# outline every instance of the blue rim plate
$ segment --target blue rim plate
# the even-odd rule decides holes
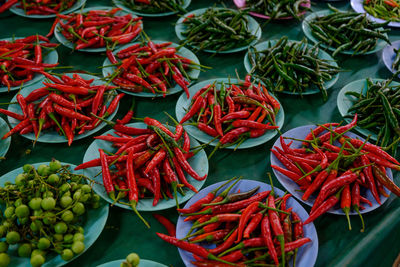
[[[378,23],[382,23],[386,22],[385,20],[377,18],[367,13],[363,6],[363,0],[351,0],[350,3],[353,10],[359,13],[366,13],[368,18],[369,19]],[[388,26],[393,27],[400,27],[400,22],[390,22],[388,25]]]
[[[62,260],[60,255],[53,253],[46,255],[46,262],[41,266],[46,267],[55,267],[62,266],[70,262],[78,257],[84,253],[97,239],[100,235],[106,223],[108,217],[109,209],[109,205],[104,201],[100,201],[100,207],[96,209],[89,209],[86,215],[84,215],[85,219],[85,223],[81,226],[85,229],[84,234],[85,238],[84,240],[85,248],[83,252],[73,257],[73,259],[69,261]],[[10,265],[17,267],[30,266],[30,258],[24,258],[16,256],[17,254],[17,246],[11,246],[8,254],[10,255],[11,259]],[[23,172],[23,168],[20,167],[0,177],[0,186],[4,186],[5,182],[14,182],[17,175]],[[66,163],[62,163],[62,165],[71,165],[70,170],[75,173],[82,174],[82,171],[72,171],[76,166],[72,164]],[[43,162],[39,163],[31,164],[37,168],[39,165],[44,164],[48,165],[50,162]]]
[[[176,53],[179,55],[187,58],[191,60],[196,64],[200,64],[200,63],[197,57],[193,52],[188,49],[184,47],[180,47],[179,51]],[[135,96],[152,98],[150,97],[163,97],[163,94],[158,93],[154,94],[150,92],[132,92],[127,90],[121,89],[117,89],[123,92]],[[103,63],[103,68],[102,72],[104,78],[112,74],[116,68],[113,66],[109,66],[112,64],[107,57]],[[175,94],[183,90],[179,85],[175,84],[172,88],[169,88],[166,94],[167,96],[170,95]],[[194,80],[198,79],[200,73],[200,69],[192,69],[186,73]],[[122,50],[133,45],[142,42],[136,42],[134,43],[130,43],[123,46],[113,52],[115,54],[121,50]],[[168,41],[155,40],[154,43],[163,43]],[[178,47],[178,44],[173,43],[168,47]]]
[[[217,78],[200,82],[195,84],[189,88],[189,91],[191,96],[188,100],[185,94],[182,94],[179,98],[177,102],[175,110],[176,116],[179,122],[183,118],[189,108],[193,95],[198,91],[208,84],[212,84],[216,81],[216,86],[217,90],[221,87],[222,83],[226,84],[233,83],[238,83],[238,80],[234,78]],[[269,130],[263,135],[257,138],[249,138],[242,143],[237,149],[243,149],[252,147],[260,145],[265,143],[270,140],[278,133],[277,130]],[[208,142],[215,138],[199,130],[196,126],[190,125],[185,125],[184,128],[188,133],[199,141],[203,143],[208,143],[212,146],[216,146],[218,144],[218,140],[214,140],[214,141],[210,143]],[[283,126],[284,122],[284,111],[282,105],[276,117],[276,123],[280,130]],[[235,149],[235,145],[227,147],[227,149]]]
[[[287,177],[276,170],[274,168],[273,171],[278,180],[283,186],[287,190],[295,197],[302,202],[311,207],[316,199],[315,194],[311,195],[307,201],[302,200],[302,192],[300,192],[300,188],[297,184]],[[299,126],[301,127],[294,128],[286,132],[281,136],[286,137],[291,137],[299,139],[304,139],[310,131],[312,129],[314,129],[318,126],[312,125]],[[373,203],[372,207],[366,204],[364,210],[360,211],[362,213],[366,213],[372,211],[380,206],[376,201],[372,195],[371,191],[363,188],[361,190],[361,195],[365,196],[369,200]],[[283,164],[278,160],[272,152],[271,152],[270,156],[271,160],[271,165],[276,165],[280,167],[285,168]],[[336,205],[333,209],[329,210],[328,213],[340,215],[345,215],[345,214],[340,207],[340,205]],[[290,148],[299,148],[302,146],[302,142],[294,140],[293,139],[293,143]],[[357,135],[351,132],[347,132],[346,135],[352,138],[358,138],[361,140],[365,140]],[[273,147],[278,146],[276,147],[282,148],[280,142],[279,137],[275,142]],[[388,177],[393,180],[392,173],[390,169],[386,169]],[[383,205],[387,199],[386,197],[382,196],[380,198]],[[350,211],[349,215],[358,215],[355,211]],[[390,193],[386,188],[385,190],[389,195]]]
[[[58,41],[59,42],[65,46],[75,51],[88,52],[96,53],[99,52],[104,52],[106,51],[106,47],[93,48],[87,48],[76,50],[74,50],[74,44],[67,40],[61,32],[61,27],[59,23],[55,26],[54,35]],[[93,10],[109,10],[113,9],[113,7],[107,6],[94,6],[96,7],[91,7],[82,9],[80,13],[84,13]],[[121,16],[129,14],[131,14],[133,18],[136,18],[137,16],[123,10],[118,11],[114,14],[117,16]],[[139,37],[139,33],[131,42],[135,40]],[[143,22],[140,26],[143,31]]]
[[[124,4],[123,1],[119,0],[112,0],[113,3],[118,7],[128,12],[133,13],[139,16],[148,17],[157,17],[168,16],[173,15],[179,13],[179,11],[175,11],[159,13],[148,13],[138,12],[131,9]],[[191,2],[191,0],[184,0],[184,2],[182,6],[182,8],[186,9],[190,4]]]
[[[5,139],[1,139],[0,142],[0,157],[4,157],[8,151],[11,143],[11,138],[7,138]],[[10,129],[5,120],[1,118],[0,119],[0,138],[6,134]]]
[[[58,54],[56,50],[54,49],[50,49],[44,48],[43,51],[43,63],[54,64],[58,62]],[[43,74],[35,73],[33,76],[32,80],[31,80],[27,82],[22,85],[23,87],[28,86],[29,86],[38,82],[44,78]],[[7,86],[2,86],[4,85],[0,84],[0,93],[3,92],[8,92],[8,90]],[[11,38],[4,38],[0,40],[8,40],[10,41],[25,38],[23,37],[15,37]],[[10,91],[18,90],[22,87],[20,86],[10,87]],[[49,51],[49,53],[46,52]]]
[[[56,14],[48,15],[29,15],[25,14],[24,10],[20,8],[17,8],[16,5],[13,5],[10,9],[10,11],[17,15],[29,18],[39,19],[54,18],[56,17]],[[62,14],[67,14],[76,10],[82,7],[86,2],[86,0],[77,0],[77,2],[70,8],[59,13]]]
[[[309,267],[314,265],[318,254],[318,238],[316,229],[313,223],[304,225],[304,237],[309,237],[312,241],[299,248],[296,260],[296,266],[301,267]],[[259,192],[270,190],[271,186],[268,184],[252,180],[240,180],[231,190],[231,192],[236,192],[240,189],[242,193],[260,185]],[[176,230],[176,236],[179,240],[185,237],[192,225],[192,222],[184,222],[184,217],[179,215]],[[191,199],[186,204],[184,208],[188,208],[189,207],[198,200],[204,197],[213,190],[224,183],[224,182],[218,182],[203,189]],[[296,212],[304,222],[309,216],[305,209],[293,198],[289,198],[287,202],[287,207],[292,207],[294,212]],[[183,261],[187,267],[193,267],[194,265],[190,262],[195,260],[191,254],[191,253],[178,248],[179,253]],[[274,189],[278,196],[283,196],[284,192],[275,186]],[[229,186],[229,184],[220,190],[220,192]],[[207,246],[207,248],[212,248],[211,246]]]
[[[366,79],[362,79],[360,80],[354,81],[348,84],[340,90],[337,99],[337,106],[340,113],[342,117],[348,115],[348,111],[353,105],[352,99],[356,99],[351,96],[346,96],[345,93],[350,91],[360,93],[366,93],[367,87]],[[364,129],[358,126],[354,129],[364,136],[370,136],[371,139],[375,141],[377,140],[377,134],[367,129]],[[396,86],[400,85],[400,83],[392,81],[390,85]],[[384,79],[372,79],[373,82],[384,81]],[[348,123],[352,120],[348,118],[344,118]]]
[[[396,73],[396,70],[393,69],[392,66],[394,62],[396,55],[394,49],[400,49],[400,41],[394,41],[396,42],[392,42],[392,45],[388,45],[383,49],[382,56],[383,61],[385,65],[388,69],[390,71],[393,73]]]
[[[248,21],[248,28],[252,34],[252,35],[256,36],[256,39],[249,44],[250,45],[235,48],[223,51],[211,50],[208,49],[202,50],[203,52],[214,53],[218,53],[222,54],[233,53],[241,51],[246,50],[249,46],[254,45],[258,42],[261,37],[262,33],[261,27],[260,26],[255,19],[247,15],[245,16]],[[187,39],[181,34],[186,30],[186,26],[183,23],[183,21],[188,15],[193,14],[197,16],[198,16],[204,13],[208,8],[201,8],[203,9],[198,9],[190,12],[182,16],[177,22],[175,27],[175,31],[177,36],[179,40],[183,41]],[[232,9],[228,9],[226,10],[230,10],[234,12],[239,12],[236,10]],[[227,8],[213,8],[216,9],[225,9]],[[193,46],[193,48],[198,48],[197,46]]]
[[[166,265],[156,262],[148,260],[142,259],[141,258],[138,267],[167,267]],[[97,266],[98,267],[118,267],[122,264],[121,263],[125,261],[125,259],[120,259],[122,260],[117,260],[108,262]]]
[[[55,131],[43,130],[38,138],[37,142],[50,143],[68,143],[65,137],[59,134]],[[75,135],[74,141],[87,137],[100,130],[107,125],[105,122],[102,122],[94,129],[86,132],[80,135]],[[44,85],[41,83],[36,83],[36,84],[23,88],[19,93],[23,95],[24,97],[34,90],[42,87]],[[99,85],[104,84],[99,77],[91,75],[79,73],[80,76],[84,79],[95,79],[91,85]],[[13,104],[8,106],[8,110],[17,113],[22,114],[22,111],[19,105]],[[20,122],[14,118],[8,117],[9,122],[13,128]],[[35,136],[33,132],[27,134],[21,135],[30,140],[36,140]],[[108,120],[112,120],[115,116],[118,110],[119,104],[116,109],[108,118]],[[11,102],[16,102],[16,95],[12,98]],[[72,77],[72,73],[67,73],[68,76]]]
[[[112,152],[116,151],[111,142],[109,142],[97,139],[92,142],[86,151],[83,159],[83,163],[100,157],[98,150],[100,148]],[[140,199],[137,205],[137,211],[154,211],[167,209],[176,206],[175,199],[161,200],[156,206],[152,206],[153,198],[149,198],[145,199]],[[193,169],[201,176],[208,174],[208,162],[206,154],[203,149],[201,151],[188,160]],[[97,182],[93,186],[94,191],[104,199],[110,203],[114,203],[109,197],[106,192],[103,185],[102,176],[99,175],[93,179]],[[178,195],[178,203],[180,204],[190,199],[195,193],[187,188],[186,187],[182,190],[185,192],[185,196]],[[86,176],[93,177],[99,173],[101,173],[101,167],[94,167],[83,170]],[[188,175],[186,175],[187,180],[198,190],[202,187],[206,180],[198,181]],[[128,126],[146,129],[147,126],[141,122],[127,124]],[[119,203],[115,203],[116,206],[126,209],[131,210],[131,207]],[[195,147],[199,145],[197,141],[191,138],[191,147]],[[116,136],[113,129],[102,134],[103,135],[112,134],[110,135]]]
[[[321,92],[318,88],[314,87],[308,89],[304,92],[301,93],[286,91],[279,92],[283,93],[291,95],[305,95],[316,94]],[[336,62],[329,54],[324,51],[320,49],[319,52],[318,57],[321,59],[329,60],[333,66],[339,67],[338,66]],[[268,48],[270,43],[270,46],[273,46],[279,40],[269,40],[271,41],[266,41],[258,44],[254,46],[258,51]],[[337,73],[337,74],[333,76],[331,80],[327,81],[324,82],[325,87],[327,90],[333,86],[337,81],[339,77],[339,73]],[[248,73],[252,72],[251,71],[252,67],[251,63],[249,59],[249,53],[248,51],[245,55],[244,60],[244,65],[247,72]],[[299,43],[298,42],[298,41],[289,40],[288,42],[289,44],[293,42]],[[312,45],[308,43],[307,47],[312,47]]]
[[[307,16],[304,20],[302,24],[302,29],[306,37],[313,42],[317,43],[321,41],[315,37],[312,33],[311,29],[309,25],[314,18],[319,17],[325,16],[332,13],[332,11],[328,10],[321,10],[323,11],[314,12]],[[387,43],[383,40],[379,39],[377,44],[374,49],[362,54],[360,53],[356,53],[354,54],[354,50],[345,50],[340,52],[340,54],[353,55],[362,55],[372,54],[377,52],[381,50],[385,47]],[[336,51],[336,48],[327,45],[321,42],[320,46],[325,49],[332,51]]]

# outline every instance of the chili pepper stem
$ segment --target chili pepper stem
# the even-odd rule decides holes
[[[348,226],[350,231],[352,230],[351,225],[351,223],[349,215],[349,208],[345,208],[342,210],[344,210],[346,217],[346,218],[348,222]]]
[[[150,226],[148,222],[141,216],[136,207],[137,206],[137,202],[135,200],[131,200],[133,201],[129,201],[131,202],[129,203],[132,209],[140,219],[145,224],[147,228],[150,228]]]
[[[285,244],[284,235],[279,235],[277,236],[276,236],[280,244],[281,249],[282,261],[282,266],[285,266],[285,246],[284,248]]]
[[[365,226],[364,221],[362,215],[359,210],[358,206],[354,206],[353,208],[358,214],[360,218],[362,225],[362,230],[361,228],[360,232],[364,232],[365,228]]]

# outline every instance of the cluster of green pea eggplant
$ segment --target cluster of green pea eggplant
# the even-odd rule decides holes
[[[124,2],[125,6],[137,12],[149,13],[156,14],[154,13],[167,12],[176,12],[185,13],[186,11],[182,6],[184,2],[183,0],[144,0],[140,1],[134,0],[127,0],[125,1]]]
[[[364,54],[374,49],[380,39],[390,44],[390,42],[386,33],[390,30],[381,28],[389,23],[377,23],[367,19],[367,15],[365,13],[361,14],[354,12],[343,12],[331,6],[328,6],[333,13],[323,16],[319,16],[310,21],[309,24],[313,35],[323,44],[336,49],[331,56],[335,56],[341,52],[351,50],[354,56],[356,54]]]
[[[263,0],[246,0],[246,9],[250,11],[259,13],[270,17],[270,19],[277,19],[287,17],[292,17],[297,19],[301,19],[302,15],[298,15],[310,9],[306,6],[309,2],[309,0],[271,0],[267,1]]]
[[[9,247],[17,247],[18,257],[30,257],[30,262],[33,267],[38,267],[44,264],[47,257],[51,257],[52,252],[60,253],[62,260],[70,261],[74,256],[83,252],[85,248],[84,241],[84,232],[82,220],[87,211],[90,207],[95,208],[99,207],[100,198],[89,185],[83,182],[87,179],[83,175],[73,174],[69,171],[69,166],[63,165],[57,160],[53,160],[49,165],[42,164],[36,168],[29,164],[24,165],[23,172],[16,176],[15,183],[6,182],[4,186],[0,188],[0,200],[2,207],[0,229],[0,266],[4,266],[16,264],[9,256]]]
[[[305,93],[310,87],[315,86],[321,91],[324,101],[327,101],[327,93],[324,82],[330,80],[340,71],[340,68],[334,65],[329,60],[318,58],[319,50],[318,45],[312,46],[308,44],[307,39],[297,42],[289,41],[287,36],[284,36],[272,46],[271,42],[266,49],[259,51],[254,47],[249,47],[249,59],[252,66],[250,73],[257,79],[262,81],[274,92],[281,92],[283,91],[301,94]]]
[[[363,6],[366,12],[377,18],[379,18],[388,21],[400,22],[400,2],[397,0],[365,0]]]
[[[392,148],[392,155],[396,152],[400,139],[400,85],[391,85],[392,80],[390,79],[383,81],[373,81],[369,78],[366,78],[367,88],[365,93],[349,92],[344,93],[353,101],[353,105],[348,111],[350,117],[357,113],[359,117],[358,126],[369,130],[377,135],[377,139],[376,143],[387,150]]]
[[[182,35],[186,37],[185,43],[201,50],[210,50],[223,51],[239,47],[246,46],[253,42],[257,37],[252,34],[248,26],[249,23],[247,17],[244,12],[223,8],[216,9],[214,8],[209,8],[202,14],[197,16],[195,15],[190,15],[186,17],[183,23],[186,28]]]

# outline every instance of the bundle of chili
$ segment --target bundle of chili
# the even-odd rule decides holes
[[[208,175],[200,176],[192,167],[190,158],[195,154],[190,151],[190,141],[189,137],[181,125],[178,124],[174,133],[158,121],[149,117],[145,117],[144,122],[148,127],[144,129],[118,123],[111,123],[115,131],[115,135],[98,136],[94,138],[110,142],[116,148],[117,152],[105,154],[103,150],[99,153],[104,156],[78,165],[76,170],[100,166],[102,167],[103,184],[108,195],[116,202],[130,206],[137,212],[136,206],[140,199],[152,197],[154,207],[163,199],[171,199],[175,197],[176,203],[178,207],[178,193],[184,195],[184,190],[191,190],[197,193],[197,189],[188,181],[186,173],[196,180],[204,180]],[[129,203],[122,200],[128,196]],[[141,216],[140,218],[147,224]]]
[[[141,17],[136,17],[131,14],[121,15],[117,15],[121,9],[117,8],[114,8],[109,10],[93,10],[83,13],[73,13],[66,15],[59,14],[56,16],[60,19],[58,23],[61,34],[70,42],[74,44],[74,49],[77,50],[89,48],[112,47],[116,45],[125,44],[130,42],[136,38],[142,30],[142,24]]]
[[[22,9],[26,15],[54,15],[60,13],[69,9],[78,1],[76,0],[48,0],[44,1],[30,0],[8,0],[4,5],[0,6],[0,13],[4,12],[10,8],[15,5],[17,9]]]
[[[1,138],[4,139],[16,133],[25,134],[33,132],[37,140],[43,130],[52,130],[64,135],[70,146],[76,134],[80,135],[94,129],[99,125],[100,121],[96,116],[106,118],[115,112],[120,100],[125,94],[116,95],[112,86],[100,85],[92,85],[94,79],[86,80],[76,73],[71,76],[62,75],[60,79],[45,72],[41,72],[47,79],[42,82],[43,87],[34,90],[24,97],[20,93],[16,97],[18,104],[22,111],[22,114],[15,113],[7,110],[0,109],[0,113],[4,114],[20,121],[20,122]]]
[[[199,15],[189,14],[182,22],[185,28],[182,34],[185,38],[184,43],[202,50],[223,51],[239,47],[247,46],[258,38],[253,34],[249,28],[249,23],[248,18],[243,12],[225,8],[208,8],[205,12]]]
[[[270,95],[267,89],[259,83],[255,84],[251,82],[251,76],[247,75],[244,81],[240,81],[237,83],[231,83],[216,82],[205,86],[196,92],[186,113],[179,122],[196,126],[200,130],[213,137],[218,138],[220,145],[225,146],[232,145],[236,143],[240,145],[244,140],[250,138],[257,138],[269,131],[275,131],[280,127],[276,125],[276,117],[281,108],[280,104],[274,97]]]
[[[146,13],[153,14],[165,12],[178,12],[185,13],[186,11],[182,6],[185,2],[182,0],[128,0],[123,0],[125,1],[121,1],[126,7],[136,12]]]
[[[283,166],[271,165],[272,168],[286,176],[299,186],[303,193],[302,198],[305,202],[310,199],[314,202],[311,210],[310,217],[305,221],[305,225],[311,222],[340,203],[340,206],[347,215],[352,208],[357,213],[364,208],[360,202],[372,205],[365,195],[370,191],[376,202],[381,205],[381,196],[389,197],[383,187],[400,197],[400,188],[395,185],[393,181],[389,179],[386,173],[386,168],[400,170],[400,163],[380,147],[356,138],[349,137],[345,134],[355,127],[357,122],[357,115],[352,122],[342,127],[335,123],[328,123],[311,130],[304,140],[294,139],[303,142],[303,148],[292,148],[281,136],[280,141],[281,146],[275,146],[272,150],[275,157],[280,161]]]
[[[275,196],[273,191],[267,191],[257,192],[259,188],[257,187],[245,192],[231,192],[235,183],[230,180],[212,191],[206,196],[185,209],[179,210],[186,217],[185,221],[193,221],[192,227],[185,237],[178,242],[172,237],[158,234],[163,240],[191,253],[196,260],[191,262],[196,266],[215,266],[219,261],[236,266],[250,266],[255,263],[263,266],[268,264],[285,266],[289,266],[290,258],[294,253],[296,249],[312,241],[303,235],[303,225],[299,216],[286,204],[291,195],[286,195],[279,199]],[[193,249],[200,242],[201,251]],[[213,244],[217,245],[210,249],[204,249],[202,245],[209,247]],[[282,246],[276,243],[277,239],[282,240]]]
[[[292,17],[297,19],[301,19],[302,15],[299,14],[306,12],[309,8],[309,0],[284,0],[282,1],[278,0],[266,1],[250,0],[246,0],[246,10],[259,13],[268,16],[272,19],[288,18]]]
[[[382,19],[388,21],[400,22],[400,2],[397,0],[364,0],[363,2],[363,6],[366,12],[373,16],[374,17]]]
[[[23,38],[10,40],[0,40],[0,85],[8,87],[8,91],[12,87],[19,86],[33,79],[35,75],[42,71],[54,68],[58,65],[58,63],[50,64],[43,62],[43,59],[51,49],[58,46],[58,44],[50,43],[49,39],[40,35],[34,35]]]
[[[114,54],[110,51],[106,51],[109,60],[116,68],[109,78],[116,85],[125,90],[136,92],[150,92],[154,94],[161,94],[165,97],[168,90],[176,84],[184,90],[189,98],[188,86],[192,78],[186,73],[193,68],[196,63],[189,59],[179,55],[179,50],[171,45],[171,42],[155,43],[149,39],[140,43],[136,43],[119,51]]]

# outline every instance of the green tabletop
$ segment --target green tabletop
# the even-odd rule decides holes
[[[366,229],[365,233],[360,233],[361,226],[358,217],[352,217],[353,231],[348,231],[345,216],[325,215],[315,221],[320,245],[316,266],[391,266],[400,251],[400,200],[392,196],[385,204],[375,211],[365,215]],[[82,255],[66,266],[95,266],[110,261],[123,258],[131,252],[136,252],[143,258],[174,266],[183,266],[176,248],[161,241],[154,233],[165,230],[149,213],[142,213],[152,226],[149,231],[132,212],[114,206],[110,211],[106,226],[96,243]],[[285,114],[285,123],[282,130],[286,131],[298,126],[309,124],[342,121],[336,106],[336,98],[339,90],[349,82],[367,77],[380,78],[387,78],[392,74],[384,67],[380,52],[365,56],[352,57],[347,55],[339,57],[339,65],[348,71],[341,73],[338,81],[329,92],[328,102],[323,102],[320,95],[301,97],[279,95],[279,99],[284,106]],[[267,181],[266,174],[270,169],[269,151],[276,137],[268,143],[254,148],[235,151],[229,150],[218,151],[209,163],[210,171],[205,186],[224,180],[236,175],[263,181]],[[20,136],[13,136],[11,145],[4,161],[0,162],[0,176],[27,163],[48,161],[55,157],[61,161],[76,164],[82,163],[84,153],[92,141],[91,137],[76,141],[69,147],[65,144],[49,144],[37,143],[34,148],[31,141]],[[244,78],[245,72],[243,61],[245,52],[225,55],[213,55],[202,53],[196,53],[202,64],[213,67],[200,75],[200,81],[220,77],[235,77],[235,69]],[[53,21],[49,19],[44,20],[23,18],[8,12],[0,16],[0,38],[31,35],[36,33],[46,35]],[[60,45],[58,51],[61,65],[65,65],[95,73],[101,74],[101,66],[105,58],[105,54],[74,52]],[[149,116],[165,122],[167,118],[162,111],[174,115],[175,105],[179,95],[164,98],[151,99],[137,98],[136,117]],[[178,20],[177,16],[156,18],[144,18],[144,30],[154,39],[178,42],[174,29],[174,23]],[[288,21],[286,22],[274,22],[263,25],[263,35],[260,41],[279,38],[283,35],[288,35],[291,39],[300,40],[304,37],[301,27],[301,22]],[[234,7],[231,1],[193,0],[188,10],[223,4]],[[129,108],[132,96],[126,96],[122,101],[116,118],[120,118]],[[4,109],[16,92],[0,94],[0,101]],[[111,5],[111,1],[101,0],[88,0],[86,6]],[[177,213],[173,208],[160,213],[177,222]],[[336,7],[343,9],[350,9],[349,1],[333,2]],[[313,2],[312,10],[317,11],[326,8],[326,4],[321,2]],[[389,35],[391,40],[396,41],[400,36],[400,32],[393,28]],[[399,184],[400,180],[395,172],[395,181]],[[257,19],[261,25],[266,21]],[[283,189],[275,178],[276,185]],[[100,133],[110,130],[106,127]],[[212,147],[206,150],[209,154]]]

